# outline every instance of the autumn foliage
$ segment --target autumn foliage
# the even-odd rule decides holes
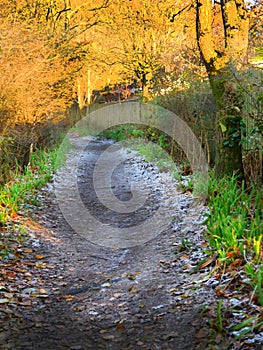
[[[65,118],[70,106],[77,104],[81,109],[90,104],[97,97],[91,92],[103,90],[106,86],[110,89],[121,84],[127,86],[134,84],[140,88],[145,99],[171,94],[168,105],[174,110],[180,101],[179,92],[186,91],[207,78],[207,72],[211,79],[214,64],[220,63],[220,67],[230,62],[229,57],[238,59],[240,52],[235,53],[235,47],[239,40],[238,31],[229,29],[238,25],[235,9],[242,9],[245,15],[246,28],[241,25],[243,54],[252,52],[254,46],[259,46],[262,29],[262,1],[255,2],[249,9],[244,10],[241,0],[229,0],[211,5],[210,0],[194,1],[187,0],[173,1],[137,1],[101,0],[97,1],[65,0],[26,0],[2,0],[0,10],[1,23],[0,50],[0,113],[1,157],[6,156],[6,150],[10,140],[5,141],[9,136],[14,137],[13,150],[13,158],[24,152],[18,163],[25,165],[29,146],[45,143],[40,133],[41,127],[47,128]],[[191,93],[184,114],[194,102]],[[195,106],[190,113],[196,114],[200,106]],[[249,33],[252,46],[246,46]],[[200,135],[207,134],[208,130],[201,130]],[[205,121],[198,121],[199,125],[205,125]],[[248,32],[248,17],[250,26]],[[207,153],[212,154],[211,148]],[[209,19],[205,14],[209,12]],[[191,118],[188,112],[187,118]]]

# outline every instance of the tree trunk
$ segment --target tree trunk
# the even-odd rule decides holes
[[[87,76],[87,103],[89,107],[91,103],[92,88],[91,90],[91,74],[90,69],[88,69]]]
[[[147,101],[149,97],[149,88],[147,84],[143,83],[142,86],[142,97],[143,101]]]
[[[143,73],[142,76],[141,82],[142,86],[142,101],[145,102],[149,100],[149,82],[148,75],[147,73]]]
[[[225,70],[222,72],[218,72],[218,74],[214,76],[210,76],[210,82],[213,93],[216,99],[218,109],[216,122],[217,128],[216,132],[217,146],[217,152],[215,162],[215,171],[217,175],[225,174],[231,176],[234,172],[240,179],[244,180],[244,172],[242,158],[242,147],[241,138],[242,132],[241,128],[242,122],[242,111],[244,102],[242,92],[236,82],[233,81],[233,75],[231,70]]]
[[[239,68],[239,64],[246,56],[248,41],[248,34],[249,24],[247,11],[243,0],[221,0],[220,3],[224,29],[224,52],[216,50],[215,37],[212,26],[213,15],[212,0],[196,0],[197,9],[196,22],[198,46],[206,68],[209,77],[211,88],[215,98],[218,110],[216,123],[217,127],[217,152],[215,168],[217,175],[226,174],[231,175],[235,173],[243,180],[244,174],[242,159],[241,129],[243,101],[242,92],[237,83],[233,71]]]

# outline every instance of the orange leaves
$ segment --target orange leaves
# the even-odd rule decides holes
[[[36,254],[35,257],[36,259],[41,260],[45,258],[45,257],[39,254]]]
[[[219,296],[225,296],[226,294],[226,292],[220,289],[217,289],[216,291],[216,295]]]
[[[243,265],[244,263],[242,259],[235,259],[231,264],[232,267],[239,267]]]
[[[63,299],[67,301],[72,301],[75,297],[72,295],[64,295],[62,296],[58,299]]]
[[[233,250],[231,250],[227,252],[226,252],[225,256],[227,257],[225,258],[232,259],[240,256],[240,248],[238,247],[231,247],[229,248]]]
[[[117,326],[116,324],[116,329],[120,331],[125,329],[124,325],[122,324],[118,324]]]
[[[6,271],[6,274],[5,272],[6,276],[11,277],[11,278],[16,276],[16,273],[11,271]]]
[[[235,256],[235,252],[231,251],[233,252],[228,252],[226,253],[226,257],[229,259],[233,258]]]

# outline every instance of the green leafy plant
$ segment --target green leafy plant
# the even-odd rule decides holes
[[[216,306],[215,313],[213,316],[213,318],[209,320],[209,323],[211,328],[216,334],[220,333],[221,334],[226,334],[228,331],[227,327],[228,321],[224,314],[223,305],[223,301],[224,300],[220,299]]]
[[[248,282],[252,288],[253,290],[253,297],[254,295],[257,299],[259,304],[263,307],[263,291],[262,293],[263,285],[263,267],[261,266],[257,266],[250,264],[246,264],[245,266],[245,270],[249,278]]]
[[[112,139],[118,142],[120,141],[124,141],[132,137],[142,136],[139,134],[142,134],[141,133],[135,125],[131,124],[125,124],[121,125],[118,125],[109,129],[107,129],[102,132],[98,135],[98,137],[110,139]]]
[[[223,329],[223,323],[222,310],[222,306],[223,302],[222,299],[221,299],[218,304],[216,312],[216,322],[214,323],[216,326],[218,331],[222,333]]]
[[[253,258],[259,258],[261,250],[262,224],[262,206],[260,198],[260,194],[253,191],[249,192],[245,190],[244,183],[240,188],[235,176],[219,180],[211,179],[209,186],[208,204],[210,211],[207,215],[207,237],[211,248],[218,251],[220,259],[230,263],[238,255],[242,255],[253,250]]]

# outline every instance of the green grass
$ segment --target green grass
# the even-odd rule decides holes
[[[15,173],[13,174],[13,178],[0,189],[0,225],[4,225],[14,213],[18,211],[22,203],[29,202],[36,202],[36,190],[44,185],[51,180],[55,166],[56,154],[55,150],[46,151],[42,150],[36,150],[32,156],[30,164],[23,174]]]
[[[239,255],[248,259],[259,260],[262,252],[262,234],[263,230],[262,217],[262,192],[253,190],[249,191],[245,190],[244,185],[239,187],[236,177],[220,179],[210,179],[208,205],[210,211],[207,217],[207,237],[211,248],[218,252],[220,260],[229,263]]]
[[[145,161],[154,163],[154,164],[160,168],[165,168],[170,169],[174,168],[174,163],[165,150],[159,145],[152,142],[145,143],[145,141],[143,142],[139,142],[134,144],[134,149],[138,151],[141,156],[145,159]]]
[[[263,324],[260,310],[263,306],[263,263],[262,258],[263,254],[262,237],[263,229],[262,192],[252,188],[246,189],[244,185],[240,186],[235,176],[218,179],[211,174],[209,181],[207,204],[209,208],[206,221],[206,239],[209,244],[208,251],[212,256],[217,255],[217,261],[215,269],[216,274],[238,271],[238,280],[234,279],[226,288],[226,299],[229,291],[235,291],[239,294],[251,295],[247,305],[243,305],[241,310],[223,308],[222,295],[218,303],[212,306],[214,317],[208,316],[211,329],[215,331],[215,338],[219,332],[224,338],[230,335],[233,343],[254,335]],[[231,323],[225,322],[227,326],[224,326],[224,321],[229,319],[232,312],[238,312],[244,315],[244,320],[235,322],[233,316]],[[257,304],[256,309],[250,306],[251,303]]]
[[[257,266],[256,264],[248,263],[245,266],[245,270],[249,278],[248,277],[248,282],[253,290],[253,295],[255,295],[257,299],[259,304],[263,307],[263,293],[262,289],[263,285],[263,269],[262,264]]]
[[[262,191],[257,191],[253,189],[247,190],[243,186],[239,187],[236,176],[217,179],[211,177],[209,184],[209,192],[208,203],[209,211],[206,222],[207,228],[207,233],[206,237],[209,244],[209,249],[212,254],[217,253],[219,262],[224,270],[226,265],[231,269],[236,263],[243,272],[245,277],[245,284],[251,287],[251,299],[263,308],[263,263],[262,259],[263,255],[263,244],[262,240],[263,226],[263,208]]]
[[[100,133],[98,136],[103,138],[112,139],[118,142],[127,140],[131,138],[137,137],[141,137],[145,134],[144,133],[143,131],[138,129],[135,125],[131,124],[125,124],[121,125],[118,125],[109,129],[107,129]]]
[[[104,138],[112,139],[118,142],[123,142],[123,145],[136,151],[148,162],[152,162],[153,163],[160,168],[167,169],[174,173],[176,171],[174,163],[169,154],[169,140],[167,135],[160,133],[153,128],[147,127],[140,125],[128,124],[124,124],[105,130],[97,136]]]

